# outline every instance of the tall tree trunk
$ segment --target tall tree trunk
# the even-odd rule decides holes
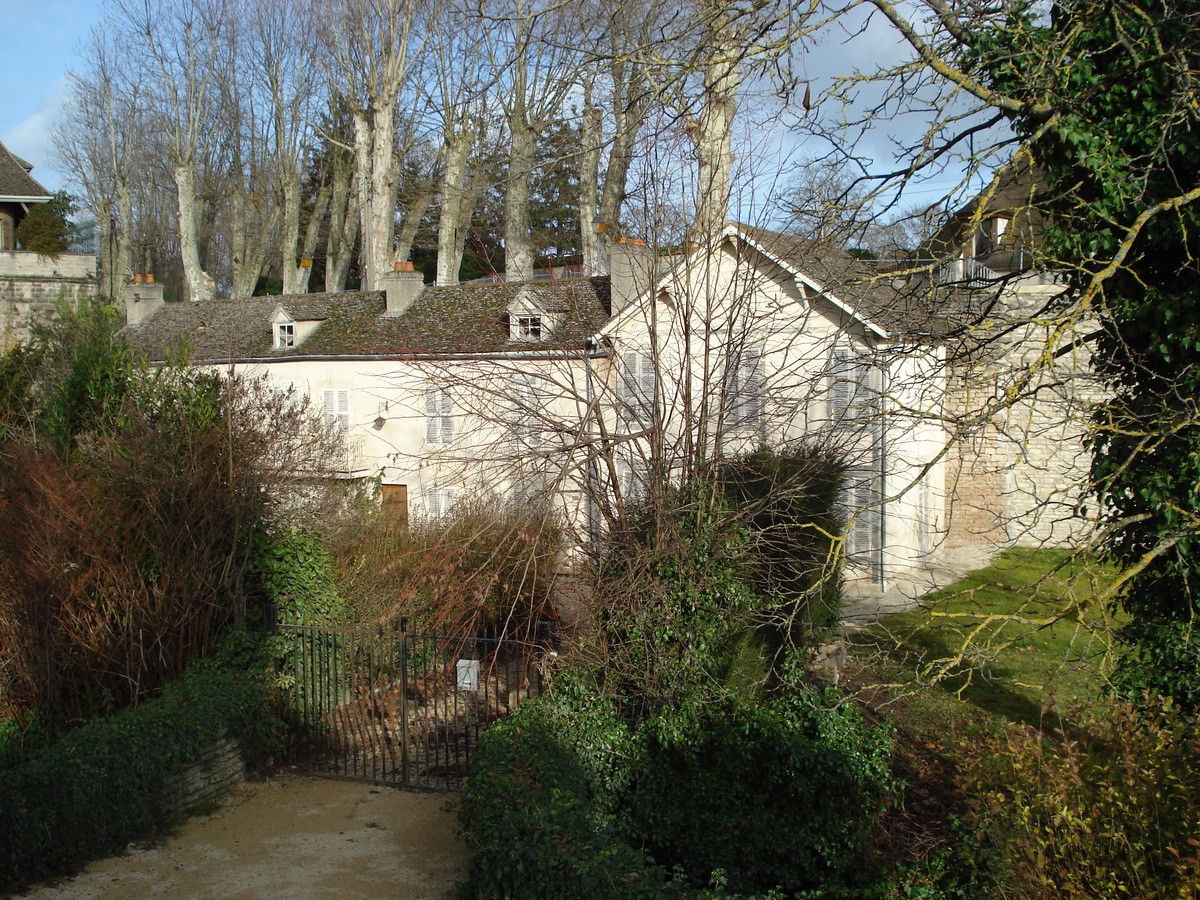
[[[284,294],[307,293],[308,274],[310,270],[299,265],[300,247],[300,176],[298,171],[289,169],[282,179],[283,208],[282,213],[283,227],[281,261],[282,279],[282,289]]]
[[[393,165],[395,127],[394,97],[390,102],[373,98],[366,113],[355,113],[356,153],[363,252],[363,290],[381,290],[382,277],[392,269],[396,200],[396,183]]]
[[[232,297],[251,297],[263,271],[270,247],[270,240],[278,221],[279,209],[275,207],[267,192],[254,197],[248,192],[242,192],[232,211],[232,241],[233,248]],[[264,212],[260,205],[265,202],[271,207]]]
[[[326,291],[339,291],[344,289],[346,278],[353,256],[355,242],[358,235],[359,221],[358,193],[350,187],[355,173],[348,167],[335,172],[326,257]]]
[[[467,164],[472,144],[470,133],[463,129],[447,129],[444,139],[442,199],[439,215],[436,283],[442,285],[458,283],[465,243],[466,225],[464,218],[464,210],[467,193],[466,184]]]
[[[585,85],[585,100],[581,136],[582,153],[580,171],[580,233],[584,272],[590,276],[607,274],[607,266],[602,257],[603,243],[593,222],[598,218],[599,190],[599,168],[602,138],[602,112],[593,105],[590,85]]]
[[[174,173],[177,195],[181,254],[184,271],[186,296],[193,301],[213,300],[215,292],[215,282],[203,268],[200,262],[197,233],[197,219],[195,187],[195,162],[188,162],[175,166]]]
[[[529,197],[531,177],[535,162],[535,134],[525,118],[523,101],[516,105],[521,110],[510,117],[511,148],[505,202],[505,228],[504,232],[506,281],[519,281],[528,279],[533,274],[533,252],[530,236]]]
[[[696,239],[703,241],[713,239],[728,222],[733,159],[732,150],[732,133],[737,93],[741,80],[738,64],[738,46],[728,12],[714,12],[709,55],[704,68],[704,93],[702,110],[693,128],[698,158],[698,196],[693,232]]]
[[[412,199],[405,209],[401,224],[396,236],[394,258],[401,261],[408,260],[411,254],[412,246],[420,226],[422,218],[431,204],[436,193],[436,187],[431,180],[415,193]]]
[[[320,187],[304,232],[303,242],[300,252],[301,257],[307,258],[311,261],[314,257],[319,238],[320,226],[330,201],[331,189],[331,183],[326,179]],[[310,281],[312,269],[311,265],[306,267],[302,266],[297,266],[300,272],[300,278],[295,289],[295,293],[307,293],[310,289]]]
[[[600,218],[615,228],[619,227],[621,212],[627,193],[628,173],[633,161],[635,144],[645,116],[645,79],[632,64],[618,63],[612,66],[613,86],[613,110],[615,131],[609,154],[600,206]]]

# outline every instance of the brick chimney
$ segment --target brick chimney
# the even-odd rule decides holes
[[[163,288],[162,284],[156,283],[152,274],[136,274],[126,288],[125,305],[126,318],[129,325],[137,325],[153,316],[164,303]]]
[[[422,292],[424,287],[423,274],[414,270],[413,262],[396,262],[394,271],[383,276],[382,280],[386,301],[386,317],[399,316],[405,313]]]

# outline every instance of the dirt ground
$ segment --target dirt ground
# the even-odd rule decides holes
[[[93,863],[79,876],[18,895],[25,900],[130,900],[153,897],[186,898],[190,900],[316,900],[320,898],[410,900],[440,900],[452,896],[457,883],[466,878],[466,851],[455,834],[456,818],[445,806],[456,795],[408,792],[370,784],[288,775],[236,787],[213,814],[191,817],[170,836],[149,846],[136,845],[123,855]]]

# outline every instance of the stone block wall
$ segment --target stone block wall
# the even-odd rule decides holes
[[[995,545],[1056,546],[1075,544],[1091,532],[1092,523],[1085,510],[1091,457],[1084,444],[1092,409],[1106,394],[1092,371],[1086,348],[1073,346],[1074,338],[1090,330],[1088,322],[1065,323],[1041,312],[1050,294],[1045,290],[1007,298],[1010,321],[989,323],[976,352],[960,354],[953,367],[946,411],[958,427],[948,460],[948,545],[957,546],[986,543]]]
[[[96,295],[97,289],[95,257],[65,255],[53,260],[22,251],[0,251],[0,353],[17,342],[28,339],[34,323],[49,321],[58,303],[63,300],[73,305],[81,298]]]
[[[246,772],[238,745],[233,739],[225,737],[210,746],[200,757],[181,769],[167,781],[167,790],[171,811],[178,816],[183,816],[203,805],[218,798],[230,789],[245,780]]]

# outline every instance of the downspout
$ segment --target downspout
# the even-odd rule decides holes
[[[880,399],[879,470],[879,495],[880,547],[878,553],[878,565],[880,588],[881,592],[887,592],[886,551],[888,546],[887,521],[887,423],[886,406],[890,388],[889,372],[891,363],[880,366]]]
[[[587,487],[586,508],[587,530],[592,550],[598,545],[599,539],[596,509],[596,497],[597,483],[594,438],[592,427],[593,405],[593,373],[591,363],[591,354],[587,352],[587,344],[585,344],[585,350],[582,356],[585,366],[585,411],[584,432],[587,445]]]

